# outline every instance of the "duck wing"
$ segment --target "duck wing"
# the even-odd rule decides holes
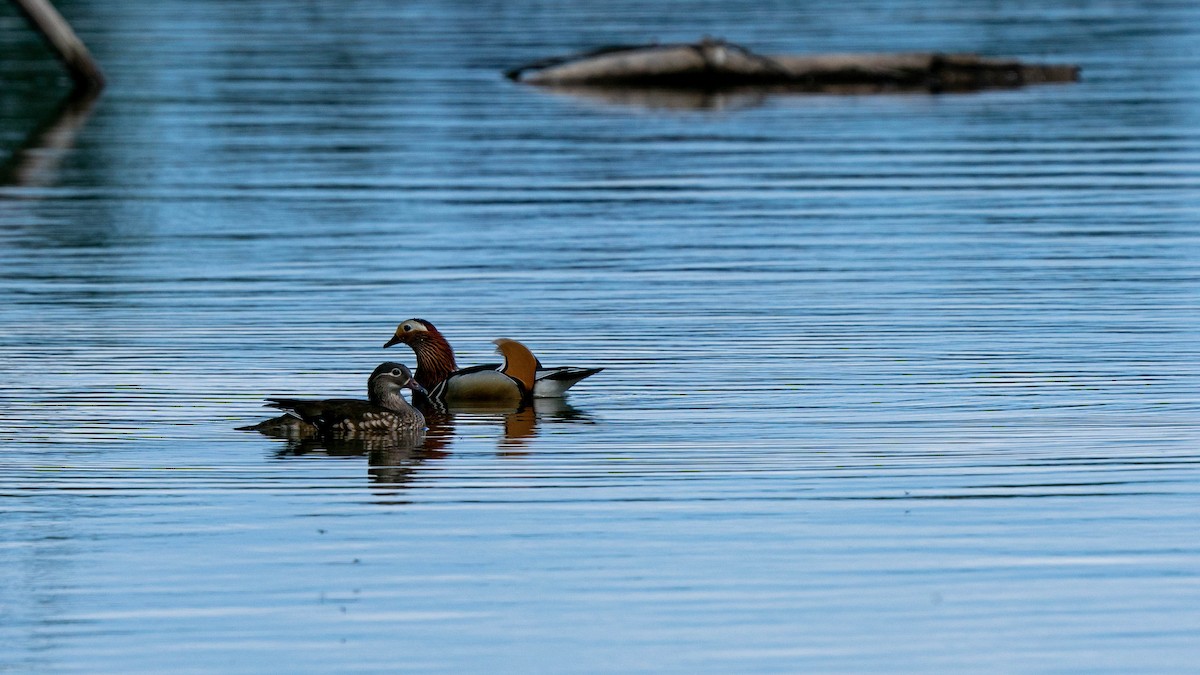
[[[312,400],[272,398],[268,406],[283,410],[288,414],[315,426],[324,433],[353,433],[394,431],[399,429],[420,428],[424,426],[423,418],[418,411],[396,411],[361,400],[342,399]]]
[[[525,398],[524,386],[516,379],[498,370],[500,364],[487,364],[462,369],[453,373],[429,391],[429,396],[433,399],[451,404],[487,402],[504,403],[518,403]]]
[[[340,420],[356,407],[355,404],[371,405],[366,402],[352,399],[330,399],[322,400],[279,398],[268,398],[267,406],[281,410],[293,417],[320,427],[332,420]]]

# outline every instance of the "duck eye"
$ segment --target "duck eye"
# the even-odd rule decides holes
[[[396,376],[400,376],[402,372],[398,369],[394,369],[391,371],[391,375]]]
[[[413,326],[410,324],[404,324],[402,327],[405,332],[409,332],[413,330]]]

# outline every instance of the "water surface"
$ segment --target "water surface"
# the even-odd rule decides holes
[[[567,9],[532,3],[59,2],[105,66],[112,86],[98,102],[56,127],[62,76],[10,9],[0,8],[0,144],[7,160],[0,210],[0,669],[22,672],[499,671],[860,672],[1189,672],[1200,655],[1200,220],[1198,9],[1185,2],[1002,6],[995,3],[574,3]],[[1082,64],[1081,84],[953,96],[776,97],[707,110],[650,109],[539,92],[502,80],[501,70],[535,58],[608,43],[721,35],[764,52],[938,49]],[[489,360],[492,338],[518,337],[548,363],[607,367],[555,410],[457,416],[414,449],[291,443],[233,429],[264,418],[264,395],[359,396],[374,365],[411,352],[379,349],[401,319],[433,320],[468,364]]]

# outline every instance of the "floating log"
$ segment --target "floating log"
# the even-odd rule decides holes
[[[970,54],[912,53],[797,55],[762,56],[737,45],[705,37],[700,43],[608,47],[580,54],[543,60],[511,69],[505,73],[512,80],[545,87],[578,87],[583,86],[720,90],[754,87],[778,91],[852,93],[924,90],[932,92],[954,92],[1075,81],[1079,78],[1078,66],[1027,64],[1013,59],[991,58]]]
[[[12,0],[13,3],[40,34],[66,67],[75,84],[77,90],[83,91],[98,92],[103,88],[105,81],[103,74],[84,43],[78,37],[67,22],[48,0]]]
[[[628,107],[652,110],[692,111],[725,111],[751,109],[766,104],[774,92],[769,89],[748,87],[716,90],[677,88],[588,85],[543,87],[543,91],[555,95],[563,95],[606,106]]]

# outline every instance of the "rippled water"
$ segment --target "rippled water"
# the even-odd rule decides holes
[[[1200,12],[1193,3],[1076,2],[1052,8],[1036,3],[571,3],[99,3],[59,2],[105,66],[112,85],[95,106],[56,116],[62,76],[10,9],[0,5],[0,146],[6,152],[0,203],[0,670],[52,672],[443,671],[807,671],[1188,672],[1200,654],[1200,76]],[[1085,80],[1075,85],[953,96],[777,97],[697,110],[651,108],[543,93],[502,80],[499,71],[534,58],[615,42],[688,40],[718,34],[764,52],[938,49],[1082,64]],[[374,365],[411,352],[379,349],[400,320],[419,316],[438,324],[468,364],[488,360],[493,337],[519,337],[547,363],[607,368],[576,387],[567,404],[510,415],[460,415],[434,428],[420,449],[290,443],[234,429],[264,418],[264,395],[359,396]]]

